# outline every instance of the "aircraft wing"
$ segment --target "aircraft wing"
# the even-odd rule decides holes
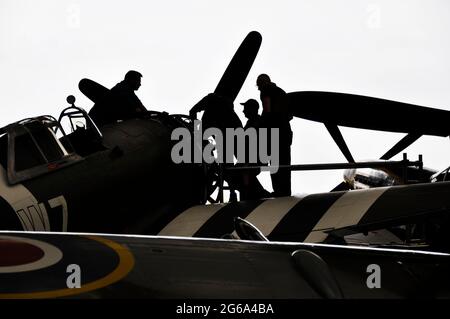
[[[335,125],[366,129],[406,133],[411,133],[425,135],[448,136],[450,133],[448,126],[450,119],[450,111],[426,107],[377,98],[352,94],[330,92],[310,91],[302,91],[296,92],[288,93],[291,115],[301,118],[325,123],[330,126]]]
[[[175,238],[148,236],[134,236],[99,234],[61,233],[0,232],[0,298],[145,298],[160,299],[170,298],[263,299],[282,298],[286,299],[327,297],[368,298],[439,297],[449,297],[450,254],[412,251],[290,243],[275,243],[242,241]],[[383,271],[383,285],[378,289],[368,289],[364,277],[369,261],[379,265]],[[414,278],[416,270],[423,273],[419,280]],[[410,264],[415,264],[414,270],[408,269]]]

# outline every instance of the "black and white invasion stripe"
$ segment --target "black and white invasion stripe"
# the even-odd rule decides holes
[[[192,207],[183,212],[164,227],[157,235],[168,236],[179,236],[211,238],[219,238],[234,231],[233,218],[237,216],[244,218],[260,229],[269,240],[277,241],[322,242],[328,237],[328,232],[334,229],[379,223],[385,220],[412,217],[437,210],[441,211],[450,208],[450,183],[421,184],[404,186],[385,187],[354,191],[313,194],[305,196],[292,196],[261,200],[209,205],[201,205]]]

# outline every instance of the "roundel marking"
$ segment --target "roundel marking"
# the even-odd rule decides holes
[[[23,284],[27,285],[27,280],[21,279],[19,287],[26,291],[4,291],[0,285],[0,298],[18,299],[47,298],[63,297],[81,294],[108,286],[122,279],[133,269],[135,261],[131,252],[124,246],[111,240],[97,236],[61,236],[61,247],[55,239],[57,235],[49,235],[51,244],[42,240],[36,240],[28,237],[14,236],[0,236],[0,261],[2,257],[2,246],[9,247],[4,250],[11,249],[12,245],[28,253],[27,257],[20,260],[13,258],[0,262],[0,276],[20,276],[22,273],[41,285],[37,287],[30,286],[24,289]],[[87,241],[95,241],[96,249],[87,249],[82,252],[88,259],[94,269],[101,263],[103,257],[109,260],[105,254],[109,256],[114,255],[117,262],[106,270],[99,266],[97,274],[91,275],[91,280],[83,281],[80,288],[66,288],[66,280],[70,273],[66,273],[66,267],[72,262],[76,264],[79,252],[73,249],[67,249],[67,242],[72,242],[76,248],[79,240],[83,245]],[[58,270],[53,277],[57,277],[57,285],[64,288],[55,288],[55,282],[52,288],[45,289],[45,279],[57,268]],[[50,272],[50,266],[56,267]],[[63,249],[64,243],[66,243],[66,249]],[[14,280],[10,280],[13,284],[15,290]],[[87,262],[84,258],[81,262]],[[81,270],[83,279],[83,267]],[[68,259],[69,254],[73,255]]]
[[[22,265],[29,263],[34,262],[40,259],[44,256],[44,252],[39,248],[35,246],[31,245],[27,243],[19,242],[0,238],[0,271],[4,268],[10,266]]]
[[[55,264],[61,260],[63,255],[60,249],[54,246],[45,242],[29,238],[10,236],[0,236],[0,273],[15,273],[31,271],[49,267]]]

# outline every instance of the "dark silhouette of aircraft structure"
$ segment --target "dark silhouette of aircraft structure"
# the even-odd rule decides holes
[[[97,127],[86,111],[75,105],[75,98],[68,97],[69,107],[63,110],[58,120],[49,116],[30,118],[6,126],[0,130],[0,230],[0,253],[19,247],[27,257],[33,249],[40,249],[45,257],[48,249],[61,258],[31,275],[41,278],[59,266],[62,257],[77,251],[88,260],[103,254],[117,257],[113,260],[98,258],[101,262],[91,268],[90,278],[95,281],[96,273],[113,272],[115,277],[77,292],[83,297],[120,296],[129,291],[136,296],[159,297],[275,298],[410,297],[418,296],[447,297],[449,292],[444,284],[449,272],[449,235],[450,182],[446,181],[447,170],[433,177],[440,182],[430,183],[432,171],[423,173],[421,183],[316,194],[203,205],[225,176],[214,165],[196,164],[174,164],[170,157],[172,129],[179,127],[192,128],[192,121],[188,116],[149,111],[135,118]],[[450,112],[369,97],[329,92],[288,92],[292,114],[301,118],[323,122],[349,162],[346,167],[365,167],[366,163],[356,164],[337,126],[346,126],[408,133],[405,137],[382,156],[381,161],[393,157],[423,135],[447,136]],[[261,44],[261,34],[252,31],[239,47],[214,92],[234,101],[247,76]],[[56,279],[38,287],[18,289],[17,282],[26,282],[28,277],[14,272],[2,272],[2,267],[22,267],[14,260],[2,264],[0,258],[0,277],[3,281],[0,297],[66,296],[74,294],[59,287]],[[391,282],[380,290],[368,290],[358,273],[370,258],[380,264]],[[108,89],[88,78],[79,82],[79,89],[94,103],[108,94]],[[374,164],[377,168],[398,169],[400,163],[382,161]],[[357,244],[377,246],[368,248],[335,246],[330,244]],[[90,233],[97,235],[43,233],[39,231]],[[168,278],[184,280],[184,285],[169,284]],[[240,269],[225,279],[229,269]],[[223,239],[238,237],[252,242]],[[140,234],[157,236],[127,236],[123,234]],[[98,235],[98,233],[114,233],[123,235]],[[64,123],[72,132],[64,132]],[[32,295],[39,290],[43,295]]]

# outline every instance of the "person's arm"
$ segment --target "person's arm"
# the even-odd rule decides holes
[[[197,113],[198,113],[205,110],[207,104],[208,96],[207,96],[203,98],[191,108],[189,112],[189,116],[194,119],[197,119]]]
[[[137,96],[136,97],[137,101],[136,106],[136,111],[139,112],[145,112],[147,111],[146,107],[145,107]]]
[[[196,114],[202,111],[205,111],[209,106],[210,105],[214,103],[214,98],[216,98],[215,94],[213,93],[211,93],[209,94],[203,98],[196,104],[190,109],[189,114],[190,117],[195,119],[197,118]]]

